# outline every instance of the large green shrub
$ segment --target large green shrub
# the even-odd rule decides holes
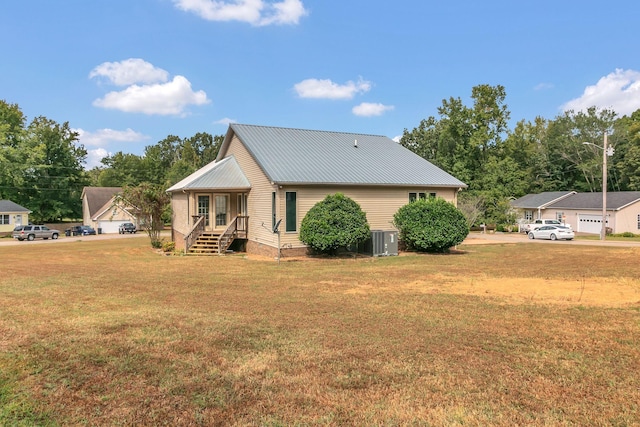
[[[418,200],[401,207],[394,216],[394,225],[399,231],[400,238],[410,247],[419,251],[434,252],[446,252],[452,247],[461,243],[469,233],[469,227],[465,218],[461,211],[452,204],[441,198],[431,198],[426,200]]]
[[[301,223],[300,232],[300,240],[317,252],[335,254],[338,249],[352,245],[365,240],[370,237],[370,228],[364,213],[358,203],[341,193],[336,193],[327,197],[313,206],[307,213]]]

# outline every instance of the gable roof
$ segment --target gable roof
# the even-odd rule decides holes
[[[90,217],[94,217],[98,211],[117,194],[122,191],[122,187],[83,187],[82,198],[86,199]]]
[[[32,212],[30,210],[19,205],[12,201],[8,200],[0,200],[0,212],[19,212],[28,213]]]
[[[212,162],[170,187],[166,192],[172,192],[187,189],[249,189],[251,185],[238,164],[234,156],[230,156],[216,162]]]
[[[591,210],[602,210],[602,192],[590,192],[588,193],[577,193],[572,196],[556,202],[548,206],[548,208],[560,209]],[[620,192],[607,192],[607,200],[606,202],[607,210],[619,210],[624,208],[629,205],[640,201],[640,191],[624,191]]]
[[[557,191],[555,192],[544,192],[537,194],[529,194],[522,197],[511,202],[512,207],[524,209],[542,209],[553,203],[557,202],[575,194],[575,191]]]
[[[466,184],[387,137],[374,135],[247,125],[231,123],[217,159],[223,159],[234,134],[237,136],[269,179],[274,183],[285,184],[393,185],[466,188]]]

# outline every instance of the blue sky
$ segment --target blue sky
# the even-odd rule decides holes
[[[431,115],[436,116],[443,99],[459,97],[469,106],[471,89],[478,84],[504,85],[512,122],[541,116],[550,120],[566,109],[581,110],[593,105],[613,109],[622,117],[640,108],[640,57],[638,53],[640,4],[629,0],[611,2],[540,0],[535,2],[499,1],[326,0],[108,0],[24,0],[5,2],[0,13],[3,33],[0,43],[0,99],[19,105],[29,121],[41,114],[60,123],[67,122],[81,134],[80,141],[89,152],[87,167],[95,166],[103,156],[120,151],[137,154],[171,134],[187,138],[198,132],[225,134],[229,122],[386,135],[393,139]]]

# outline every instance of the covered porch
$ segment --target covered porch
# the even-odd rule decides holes
[[[191,227],[185,238],[185,252],[191,254],[225,254],[236,240],[246,240],[248,235],[247,192],[231,193],[223,193],[214,192],[210,193],[194,193],[188,199],[193,208],[190,218]]]
[[[248,239],[248,197],[251,190],[251,185],[233,156],[217,161],[213,162],[170,187],[167,192],[171,193],[172,221],[172,239],[176,244],[176,249],[182,249],[185,253],[200,254],[224,254],[235,241]]]

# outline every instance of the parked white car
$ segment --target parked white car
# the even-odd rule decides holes
[[[542,239],[557,240],[561,239],[566,240],[572,240],[575,236],[575,234],[571,228],[562,226],[552,225],[544,225],[529,232],[528,235],[529,239]]]
[[[522,231],[528,234],[529,232],[546,225],[560,226],[565,227],[571,229],[570,225],[562,223],[560,221],[553,219],[537,219],[531,223],[522,225]]]

